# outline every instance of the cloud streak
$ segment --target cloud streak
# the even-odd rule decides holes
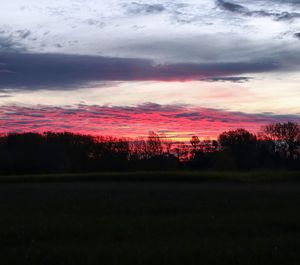
[[[166,9],[165,8],[162,4],[146,4],[134,2],[130,2],[132,3],[126,4],[124,6],[129,14],[137,14],[141,15],[146,14],[157,14],[162,12]]]
[[[246,16],[252,16],[271,17],[278,21],[282,21],[286,20],[286,21],[300,18],[300,13],[296,12],[289,12],[285,11],[281,12],[272,12],[264,10],[250,10],[247,8],[241,5],[221,0],[217,0],[216,2],[218,7],[231,12]],[[295,1],[294,1],[291,3],[299,3]]]
[[[209,79],[207,79],[207,81],[216,82],[228,82],[239,83],[248,82],[253,78],[249,77],[243,77],[245,76],[236,77],[232,77],[228,76],[230,77],[213,77]]]
[[[150,60],[122,58],[115,58],[91,56],[68,55],[56,54],[22,54],[9,53],[5,54],[0,54],[0,88],[5,89],[22,89],[26,90],[49,89],[75,89],[93,82],[124,81],[183,81],[202,80],[217,81],[223,80],[236,82],[239,81],[246,81],[245,78],[237,77],[231,77],[236,75],[267,72],[279,69],[280,65],[268,61],[246,62],[208,63],[204,64],[190,63],[166,64],[155,64]]]
[[[244,6],[237,4],[233,3],[224,1],[222,0],[218,0],[216,3],[218,4],[216,5],[225,10],[227,10],[233,12],[241,13],[243,14],[248,12],[248,8],[247,10]]]
[[[230,112],[222,110],[181,105],[162,105],[151,103],[145,103],[135,106],[109,106],[87,105],[79,105],[71,107],[59,107],[40,105],[27,107],[17,106],[4,106],[0,107],[0,133],[34,131],[34,132],[55,131],[70,131],[78,133],[97,135],[106,135],[132,137],[145,136],[151,130],[159,132],[163,132],[170,137],[180,139],[187,139],[196,134],[202,137],[217,137],[218,134],[226,130],[243,127],[253,132],[257,132],[264,125],[272,122],[283,121],[291,121],[300,122],[300,116],[294,115],[277,115],[270,113],[250,114],[239,112]]]

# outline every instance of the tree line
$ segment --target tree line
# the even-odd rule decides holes
[[[202,140],[197,136],[193,136],[189,143],[174,142],[166,137],[150,132],[147,138],[128,139],[123,137],[97,137],[66,132],[62,133],[46,132],[41,134],[35,133],[23,133],[17,134],[13,133],[0,136],[0,174],[62,173],[82,172],[119,171],[158,170],[240,170],[269,169],[300,170],[300,127],[298,123],[288,122],[286,123],[274,123],[263,127],[259,133],[254,134],[244,129],[239,129],[227,131],[220,134],[217,140]]]

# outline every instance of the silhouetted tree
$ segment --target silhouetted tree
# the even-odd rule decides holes
[[[237,129],[226,132],[223,132],[219,137],[219,142],[221,146],[223,151],[227,153],[227,155],[232,157],[236,162],[239,169],[248,169],[252,168],[256,166],[257,157],[257,140],[256,136],[249,132],[244,129]]]
[[[300,153],[300,126],[296,123],[290,122],[285,123],[275,123],[268,125],[263,128],[262,136],[264,140],[268,140],[273,141],[274,145],[275,151],[280,153],[287,158],[293,159],[297,159]]]
[[[195,153],[200,149],[200,142],[201,144],[199,137],[197,136],[192,136],[191,140],[190,141],[191,144],[193,149],[192,151]]]
[[[179,168],[187,168],[206,170],[210,169],[227,170],[245,170],[255,168],[265,168],[300,169],[300,129],[298,124],[289,122],[290,123],[276,123],[264,127],[259,139],[251,133],[243,129],[232,130],[220,134],[218,141],[200,140],[197,136],[193,136],[189,144],[180,142],[173,142],[165,136],[150,132],[148,138],[131,139],[111,137],[96,137],[65,132],[61,133],[47,132],[42,134],[34,133],[0,135],[0,174],[12,174],[74,172],[107,171],[142,170],[175,170]]]
[[[173,143],[172,139],[168,138],[167,137],[167,136],[163,134],[164,135],[160,135],[160,139],[163,151],[166,156],[170,156],[172,155],[172,151]]]
[[[147,150],[149,157],[159,156],[162,155],[163,151],[162,142],[161,144],[160,136],[154,132],[152,131],[150,131],[149,134],[147,141]]]

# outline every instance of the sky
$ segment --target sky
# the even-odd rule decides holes
[[[300,0],[200,0],[172,1],[138,0],[134,1],[116,0],[38,0],[10,0],[1,4],[0,15],[0,133],[17,132],[71,131],[77,133],[134,137],[147,135],[151,130],[175,139],[185,140],[194,135],[204,138],[216,138],[218,134],[224,131],[243,127],[256,134],[266,124],[275,122],[300,121]]]

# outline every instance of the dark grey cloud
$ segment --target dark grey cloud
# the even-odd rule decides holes
[[[269,13],[269,16],[273,16],[276,20],[280,21],[281,20],[288,20],[299,19],[300,17],[300,13],[296,12],[284,12],[280,13]]]
[[[284,4],[293,4],[297,5],[300,4],[300,0],[269,0],[272,4],[272,2],[276,2]]]
[[[216,82],[226,82],[241,83],[250,81],[253,78],[249,77],[213,77],[208,79],[207,80],[207,81]]]
[[[19,38],[21,39],[25,39],[31,35],[31,31],[29,30],[17,30],[16,33],[17,33]]]
[[[227,77],[234,81],[234,76],[243,74],[267,72],[280,69],[280,65],[267,61],[258,61],[239,63],[234,62],[220,63],[205,63],[201,64],[193,63],[162,64],[158,65],[149,60],[124,58],[117,58],[90,56],[69,55],[57,54],[36,54],[14,53],[4,53],[0,55],[0,89],[23,89],[27,90],[48,89],[59,89],[59,90],[80,88],[92,82],[133,81],[180,81],[207,80],[213,78]]]
[[[271,17],[274,19],[278,21],[282,21],[286,20],[286,21],[300,18],[300,13],[296,12],[285,12],[287,11],[281,12],[272,12],[264,10],[250,10],[244,6],[230,2],[225,1],[221,0],[216,0],[216,4],[218,7],[231,12],[246,16],[254,16]],[[298,1],[289,1],[283,2],[285,1],[279,1],[283,3],[289,2],[298,3],[300,2]]]
[[[175,114],[174,117],[177,118],[187,118],[191,120],[196,120],[205,118],[209,118],[207,117],[200,112],[181,112],[183,113]]]
[[[225,10],[231,11],[232,12],[245,13],[249,12],[249,10],[243,6],[238,4],[233,3],[224,1],[223,0],[219,0],[215,3],[217,3],[217,6]]]
[[[155,14],[163,12],[165,9],[165,7],[163,5],[159,4],[145,4],[134,2],[130,2],[132,3],[126,4],[124,6],[129,14]]]
[[[13,38],[9,37],[1,36],[1,31],[0,33],[0,53],[5,53],[16,52],[25,51],[24,47],[20,44],[14,41]]]
[[[294,37],[300,40],[300,32],[296,32],[298,33],[294,33]]]

